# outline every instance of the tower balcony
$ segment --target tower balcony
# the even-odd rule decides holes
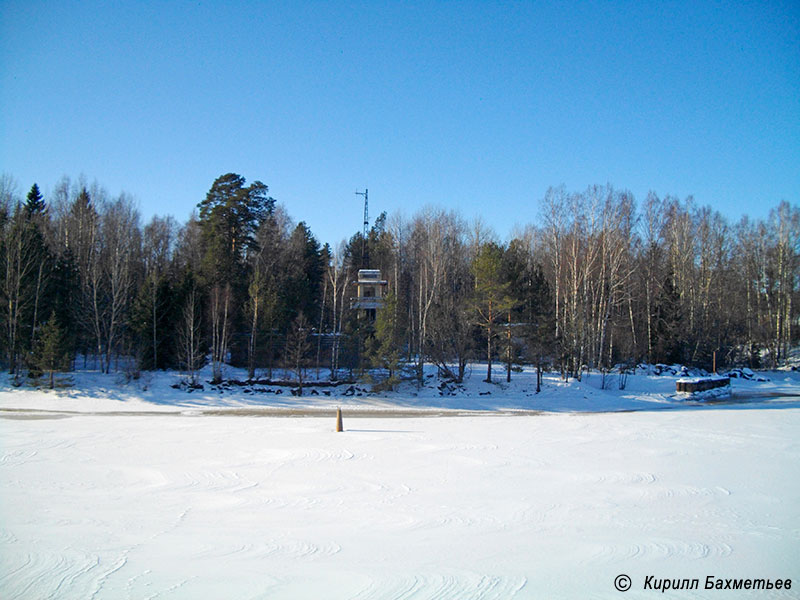
[[[350,297],[350,309],[361,309],[365,310],[382,308],[383,304],[383,299],[378,297]]]

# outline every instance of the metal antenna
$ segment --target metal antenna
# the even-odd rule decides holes
[[[364,216],[362,238],[362,266],[364,263],[365,251],[365,247],[366,241],[368,234],[369,223],[368,214],[368,189],[365,188],[364,192],[355,191],[355,195],[359,195],[364,197]]]
[[[369,224],[368,215],[368,189],[364,189],[366,190],[363,192],[356,191],[355,194],[359,195],[364,197],[364,213],[363,230],[363,234],[365,238],[368,234],[368,222]]]

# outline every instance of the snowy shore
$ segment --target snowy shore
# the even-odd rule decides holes
[[[506,383],[502,365],[495,367],[492,383],[485,383],[486,367],[477,365],[462,384],[439,381],[433,368],[427,371],[421,386],[415,381],[404,381],[395,391],[373,392],[367,383],[346,383],[334,387],[306,384],[302,396],[295,395],[297,388],[260,383],[246,384],[246,372],[229,367],[225,377],[237,383],[216,386],[209,383],[210,372],[201,372],[198,389],[182,387],[183,377],[177,372],[144,373],[139,379],[127,380],[121,373],[103,374],[91,371],[80,371],[61,377],[69,384],[55,390],[26,386],[12,387],[7,380],[0,385],[0,414],[16,411],[48,411],[56,413],[114,413],[163,412],[193,414],[216,413],[232,409],[248,414],[272,415],[327,414],[339,407],[369,412],[445,414],[449,411],[508,412],[520,411],[549,412],[608,412],[686,408],[719,407],[720,403],[705,403],[702,396],[692,396],[676,392],[676,382],[685,376],[680,373],[656,375],[642,369],[626,376],[621,387],[619,374],[588,373],[579,381],[572,379],[564,383],[557,373],[545,373],[541,390],[537,394],[535,369],[529,368],[512,374],[512,382]],[[740,408],[755,408],[775,405],[800,407],[800,371],[769,371],[749,379],[734,377],[731,381],[732,395],[724,405]]]

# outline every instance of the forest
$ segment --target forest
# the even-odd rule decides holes
[[[765,219],[729,222],[725,216],[693,201],[651,193],[638,204],[628,191],[597,185],[575,193],[559,186],[548,189],[524,225],[503,242],[479,219],[468,222],[458,212],[429,206],[409,218],[382,213],[368,231],[336,244],[321,244],[304,222],[295,223],[263,184],[230,172],[217,178],[186,223],[158,215],[143,223],[133,200],[124,193],[113,197],[98,185],[63,178],[46,199],[36,184],[23,196],[8,175],[0,183],[2,329],[0,357],[17,386],[79,367],[122,372],[134,378],[146,370],[177,369],[195,382],[201,368],[210,364],[213,381],[223,381],[226,365],[246,368],[250,379],[288,372],[301,384],[310,371],[333,381],[366,377],[391,388],[403,377],[422,379],[424,364],[438,365],[441,375],[461,382],[470,364],[486,363],[489,381],[493,362],[505,363],[507,378],[522,364],[558,370],[564,378],[579,377],[588,370],[629,369],[640,363],[679,363],[711,369],[735,366],[774,367],[782,364],[797,336],[800,209],[784,200]],[[373,318],[352,307],[359,268],[379,269],[387,283],[382,305]]]

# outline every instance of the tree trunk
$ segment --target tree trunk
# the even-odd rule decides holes
[[[490,299],[488,305],[487,336],[487,377],[485,381],[488,383],[492,382],[492,322],[493,317],[492,310],[492,302]]]
[[[541,361],[540,359],[537,363],[537,377],[536,394],[540,393],[541,389],[542,373],[542,368]]]
[[[315,364],[316,372],[316,380],[319,381],[321,346],[322,334],[323,328],[328,285],[327,287],[327,279],[324,279],[322,305],[320,312],[320,316],[319,327],[317,332],[316,366]]]
[[[157,337],[157,296],[158,292],[157,277],[153,284],[151,301],[152,313],[151,317],[152,323],[152,333],[153,355],[153,360],[152,365],[153,369],[158,369]]]
[[[508,317],[507,344],[507,382],[511,382],[512,360],[512,346],[511,323],[511,313],[509,310]]]
[[[228,322],[230,298],[230,286],[227,284],[223,290],[219,284],[212,289],[211,307],[212,315],[212,363],[213,383],[217,384],[222,381],[222,367],[227,352],[228,334],[229,323]]]
[[[35,292],[33,316],[31,326],[31,348],[35,348],[35,341],[36,329],[38,321],[38,312],[43,278],[44,258],[42,258],[39,264],[37,276],[37,280]]]
[[[258,292],[252,296],[253,298],[251,328],[250,337],[248,345],[248,378],[252,380],[255,376],[255,358],[257,342],[257,337],[259,313],[259,297]]]

